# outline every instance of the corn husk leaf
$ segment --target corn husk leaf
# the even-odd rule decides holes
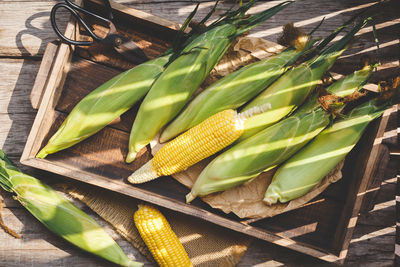
[[[217,24],[212,28],[199,35],[195,38],[186,46],[178,57],[170,63],[154,84],[142,103],[140,107],[131,130],[129,142],[129,152],[126,159],[128,163],[133,161],[140,150],[148,144],[165,125],[175,117],[206,78],[210,72],[226,52],[233,41],[237,36],[254,27],[263,21],[269,18],[292,2],[284,2],[267,10],[246,18],[239,11],[239,16]],[[245,6],[249,8],[255,2],[251,2]]]
[[[22,172],[12,164],[3,151],[0,149],[0,186],[4,189],[15,194],[15,199],[19,201],[22,205],[48,229],[74,245],[88,252],[96,255],[114,263],[124,266],[142,266],[143,264],[129,259],[115,241],[89,216],[65,198],[60,195],[54,190],[39,180]]]
[[[316,184],[340,162],[344,159],[347,154],[351,151],[361,137],[369,123],[382,115],[387,105],[377,105],[375,100],[371,100],[353,109],[350,113],[343,118],[339,119],[330,127],[323,131],[313,140],[282,165],[278,169],[273,178],[272,182],[266,191],[264,201],[269,204],[279,202],[284,203],[302,196],[312,189]]]

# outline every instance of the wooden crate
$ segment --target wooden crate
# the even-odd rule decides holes
[[[84,55],[85,51],[75,49],[65,44],[50,44],[46,50],[32,93],[32,103],[40,106],[21,159],[21,163],[114,191],[214,223],[221,226],[327,261],[340,263],[344,260],[363,200],[370,184],[378,184],[376,174],[381,164],[382,150],[381,141],[391,109],[387,111],[381,119],[371,124],[359,143],[346,159],[342,179],[330,187],[310,203],[298,209],[270,218],[254,221],[242,220],[235,216],[211,208],[197,198],[191,205],[185,204],[185,196],[189,190],[169,176],[146,184],[133,186],[125,181],[128,176],[151,158],[149,149],[143,151],[138,160],[131,164],[124,164],[130,129],[134,119],[137,106],[122,116],[120,121],[109,126],[83,142],[61,152],[50,155],[45,159],[39,159],[34,157],[61,124],[63,120],[79,100],[102,83],[121,72],[112,61],[96,58],[103,63],[97,63],[84,59],[80,55]],[[176,24],[140,11],[113,4],[117,27],[122,32],[139,42],[148,56],[155,57],[166,49],[178,27]],[[86,0],[82,4],[97,11],[103,9],[97,0]],[[73,21],[67,25],[66,36],[72,37],[78,32]],[[109,54],[104,58],[109,59],[119,55]],[[126,62],[123,68],[127,68],[131,65]]]

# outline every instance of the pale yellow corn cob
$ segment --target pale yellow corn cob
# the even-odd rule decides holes
[[[134,222],[142,238],[152,254],[154,258],[161,267],[184,267],[193,266],[183,246],[176,235],[171,228],[167,220],[159,210],[149,205],[138,205],[139,209],[134,214]]]
[[[154,158],[144,165],[129,177],[128,181],[135,184],[147,182],[161,176],[167,176],[184,170],[205,158],[209,157],[232,143],[242,135],[244,128],[244,121],[249,117],[257,113],[263,112],[266,108],[265,106],[262,107],[255,107],[243,113],[238,114],[234,109],[228,109],[215,114],[168,143],[155,154]]]

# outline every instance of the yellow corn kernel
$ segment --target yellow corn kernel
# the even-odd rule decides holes
[[[138,205],[139,209],[134,214],[134,222],[142,238],[152,254],[154,258],[161,267],[184,267],[193,266],[183,246],[180,242],[176,235],[172,230],[167,220],[159,210],[149,205]]]
[[[147,163],[129,177],[128,181],[135,184],[142,183],[152,180],[160,176],[170,175],[184,170],[205,158],[214,154],[238,139],[243,132],[243,123],[244,119],[235,110],[227,109],[212,116],[168,143],[157,152],[152,160]]]

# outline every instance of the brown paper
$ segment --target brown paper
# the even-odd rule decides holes
[[[279,203],[269,206],[263,203],[264,195],[272,179],[275,169],[263,173],[251,180],[238,187],[232,188],[223,192],[211,194],[201,199],[215,209],[219,209],[226,213],[232,212],[241,218],[250,218],[259,219],[274,216],[300,207],[307,203],[322,192],[331,184],[342,178],[341,170],[343,166],[344,161],[342,161],[308,193],[301,197],[284,204]],[[184,171],[171,176],[188,188],[191,188],[203,169],[212,161],[213,157],[204,160],[190,167]],[[153,155],[164,145],[158,143],[152,142],[152,153]]]
[[[252,218],[257,219],[274,216],[300,207],[304,205],[322,192],[332,183],[337,181],[342,177],[341,170],[344,162],[341,162],[307,194],[301,197],[284,204],[280,203],[268,206],[262,202],[266,190],[271,182],[275,169],[261,174],[252,180],[242,185],[223,192],[212,194],[201,199],[215,209],[219,209],[226,213],[232,212],[241,218]],[[280,52],[285,48],[278,44],[259,38],[243,37],[238,39],[236,44],[233,47],[223,58],[210,75],[209,81],[216,80],[238,69],[242,66],[254,61],[261,60]],[[173,175],[171,176],[190,189],[199,175],[212,158],[208,158],[192,166],[185,171]],[[158,136],[151,143],[152,153],[153,155],[163,146],[158,141]]]
[[[235,42],[213,70],[202,85],[202,88],[205,88],[226,75],[235,71],[244,66],[252,63],[266,58],[278,53],[282,51],[285,47],[273,42],[265,40],[260,38],[248,37],[240,37]]]

